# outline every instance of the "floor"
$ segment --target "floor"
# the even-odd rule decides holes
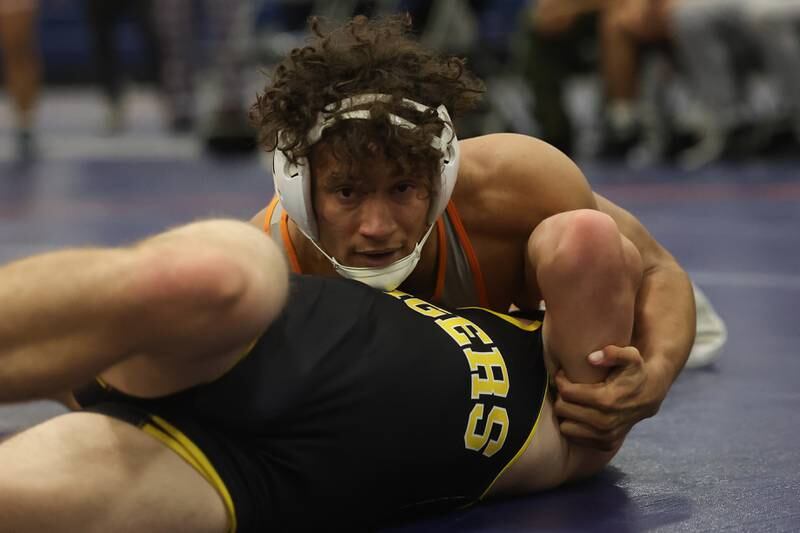
[[[800,343],[800,235],[800,159],[719,165],[688,175],[664,168],[636,172],[589,163],[581,165],[597,191],[632,211],[671,250],[709,297],[729,327],[729,341],[719,361],[709,368],[684,372],[675,383],[658,416],[638,424],[610,468],[594,480],[529,497],[491,504],[393,529],[398,532],[449,531],[637,532],[642,531],[800,531]],[[113,137],[103,134],[103,111],[91,93],[73,92],[46,94],[40,114],[41,160],[26,169],[14,163],[8,103],[0,97],[0,262],[65,245],[125,243],[174,224],[209,215],[248,217],[268,202],[272,184],[256,158],[222,161],[205,157],[193,138],[168,138],[162,131],[157,105],[148,95],[129,98],[129,131]],[[61,412],[53,403],[35,403],[0,408],[0,434],[22,428]]]

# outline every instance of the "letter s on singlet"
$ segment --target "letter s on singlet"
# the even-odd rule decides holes
[[[477,433],[477,426],[483,417],[484,413],[484,405],[478,402],[473,408],[470,414],[466,431],[464,437],[465,448],[475,451],[483,451],[483,456],[490,457],[496,453],[502,448],[507,436],[509,421],[508,415],[505,408],[495,406],[490,410],[482,433]],[[500,433],[496,439],[490,439],[492,430],[498,424]]]

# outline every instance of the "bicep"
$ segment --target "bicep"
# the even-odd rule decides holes
[[[613,203],[599,194],[594,193],[600,211],[612,217],[616,223],[622,235],[626,237],[635,245],[643,260],[643,267],[645,271],[666,263],[675,263],[675,258],[663,247],[656,240],[639,220],[629,212]]]
[[[558,149],[540,140],[532,138],[516,139],[518,157],[514,158],[508,171],[512,178],[512,187],[519,192],[519,199],[527,203],[530,220],[532,224],[530,231],[543,219],[558,213],[580,209],[597,209],[597,203],[587,179],[581,170],[571,159]]]
[[[501,217],[514,217],[504,223],[504,227],[519,230],[519,241],[524,249],[525,271],[525,285],[522,297],[526,302],[526,306],[537,306],[540,292],[536,282],[534,259],[529,244],[534,231],[542,222],[557,214],[582,209],[598,209],[597,203],[587,179],[575,163],[559,150],[540,140],[518,136],[507,144],[515,146],[517,156],[513,158],[504,173],[510,184],[506,191],[506,206],[497,209]]]

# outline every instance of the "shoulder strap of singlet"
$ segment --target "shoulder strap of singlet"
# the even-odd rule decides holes
[[[477,257],[454,202],[450,200],[445,213],[446,228],[453,238],[449,239],[447,249],[450,260],[447,268],[444,298],[446,303],[453,307],[459,307],[469,305],[475,305],[477,298],[477,304],[483,307],[489,307],[489,301],[484,279]],[[473,301],[468,301],[463,297],[465,293],[472,294]]]
[[[439,217],[436,222],[437,226],[438,247],[437,262],[437,272],[435,288],[432,300],[437,301],[441,300],[444,293],[447,267],[447,235],[444,222],[443,217]]]
[[[266,209],[266,214],[264,222],[263,229],[266,233],[270,233],[270,228],[272,221],[273,215],[278,204],[279,204],[279,200],[277,195],[274,195],[271,200]]]
[[[283,243],[282,249],[286,258],[289,262],[291,268],[294,273],[302,274],[302,272],[296,250],[289,234],[288,227],[288,214],[282,209],[276,209],[280,204],[277,194],[272,199],[266,210],[266,214],[263,228],[265,232],[269,234],[276,243]]]

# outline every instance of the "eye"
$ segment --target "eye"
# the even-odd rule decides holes
[[[358,199],[358,192],[355,187],[349,186],[343,186],[335,189],[334,193],[336,198],[339,202],[346,203],[352,203]]]
[[[401,182],[395,186],[395,191],[400,194],[403,195],[407,194],[412,193],[416,190],[416,184],[413,182]]]

